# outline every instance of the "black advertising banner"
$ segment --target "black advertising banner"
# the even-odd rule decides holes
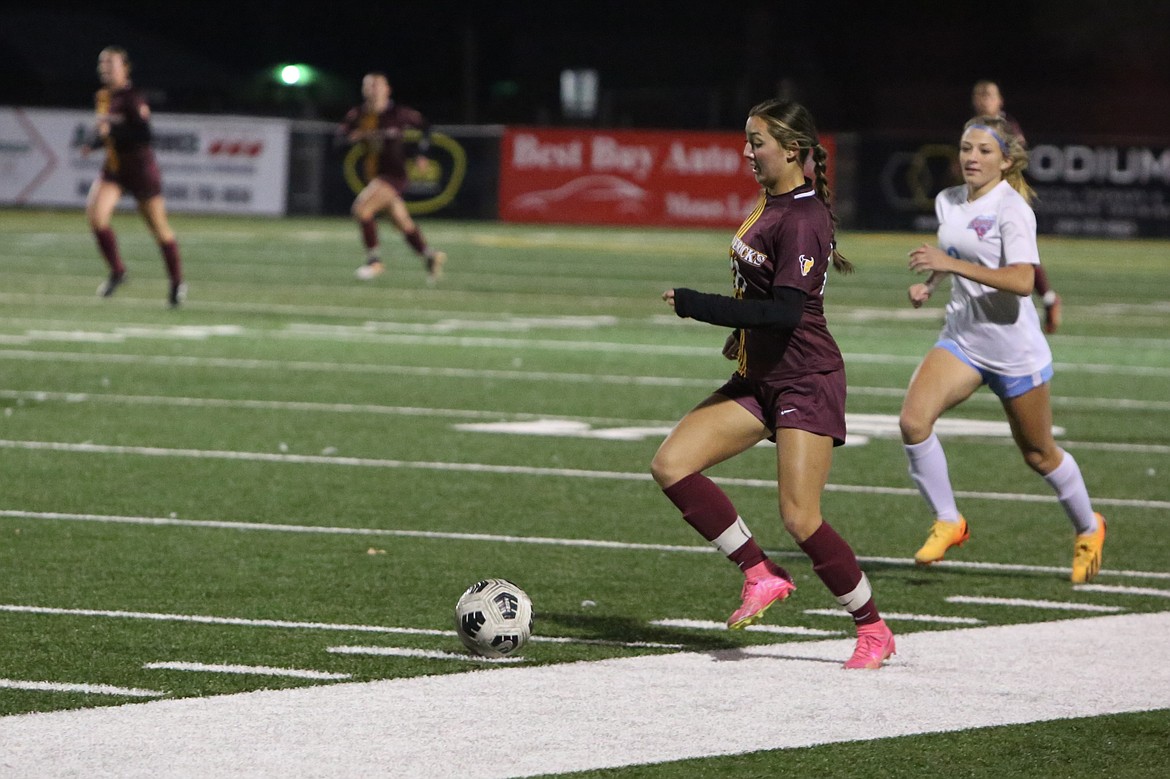
[[[932,231],[937,227],[934,211],[934,197],[940,190],[962,182],[957,163],[957,143],[863,134],[860,140],[857,155],[858,181],[855,189],[857,208],[854,217],[854,227],[865,230],[909,230]]]
[[[1031,149],[1027,179],[1038,195],[1034,204],[1039,233],[1120,237],[1170,237],[1170,145],[1162,143],[1138,143],[1109,141],[1039,143]],[[934,231],[936,224],[933,205],[935,195],[943,188],[962,183],[957,162],[957,141],[948,143],[935,139],[880,136],[862,136],[858,155],[857,208],[854,224],[857,229]]]
[[[434,127],[427,156],[432,162],[425,171],[418,170],[412,162],[408,163],[409,182],[403,196],[412,215],[466,219],[496,219],[498,198],[500,131],[493,128]],[[347,214],[355,197],[366,184],[359,162],[364,146],[333,143],[327,152],[321,186],[323,191],[322,208],[326,214]]]
[[[1065,144],[1038,144],[1031,150],[1028,178],[1038,195],[1035,207],[1040,231],[1049,233],[1128,237],[1170,237],[1170,144],[1083,143],[1073,142]]]

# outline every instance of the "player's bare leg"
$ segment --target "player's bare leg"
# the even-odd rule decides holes
[[[795,588],[788,573],[769,560],[725,493],[701,472],[750,448],[768,436],[769,431],[755,416],[731,399],[716,393],[706,399],[684,417],[661,445],[652,462],[651,472],[664,493],[682,513],[685,520],[743,571],[745,579],[741,594],[742,604],[727,621],[730,628],[739,629],[759,620],[772,604],[787,597]]]
[[[118,184],[98,178],[92,184],[87,197],[86,208],[86,215],[100,252],[109,269],[108,278],[97,288],[97,295],[104,297],[110,297],[125,280],[125,267],[121,259],[115,234],[111,226],[112,215],[122,194],[122,189]]]
[[[1045,479],[1055,492],[1062,507],[1076,530],[1071,579],[1075,584],[1091,580],[1100,568],[1106,529],[1104,517],[1093,511],[1092,504],[1079,466],[1073,456],[1058,445],[1052,434],[1052,416],[1049,384],[1045,383],[1019,396],[1003,401],[1015,441],[1028,465]]]
[[[868,579],[861,570],[851,547],[823,518],[821,511],[821,496],[828,479],[833,453],[833,438],[797,429],[779,429],[777,433],[777,463],[780,509],[785,528],[813,563],[813,570],[843,607],[853,617],[858,633],[858,641],[853,654],[844,667],[851,669],[877,669],[895,650],[894,636],[880,617]]]
[[[391,186],[380,179],[375,178],[366,185],[356,198],[351,208],[351,213],[359,225],[366,254],[366,262],[355,271],[355,276],[361,280],[372,280],[383,273],[384,265],[380,257],[380,249],[376,223],[375,219],[378,213],[388,208],[396,194]]]
[[[933,347],[928,353],[912,377],[900,414],[900,427],[911,476],[935,518],[926,541],[915,554],[916,563],[929,564],[941,560],[949,548],[962,545],[970,536],[967,522],[958,510],[950,480],[945,453],[940,441],[934,433],[934,426],[941,414],[967,399],[982,383],[979,373],[946,349]]]
[[[392,195],[387,209],[392,222],[403,235],[408,244],[422,258],[424,266],[427,272],[427,284],[433,284],[441,277],[447,258],[446,253],[432,248],[428,246],[420,230],[410,215],[405,202],[397,192],[390,188]]]

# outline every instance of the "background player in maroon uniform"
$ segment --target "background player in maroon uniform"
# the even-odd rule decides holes
[[[1004,111],[1004,101],[1000,90],[996,82],[984,79],[976,82],[972,91],[972,104],[975,116],[987,116],[1002,118],[1021,143],[1026,146],[1026,140],[1019,122]],[[1061,323],[1062,309],[1062,302],[1058,294],[1052,289],[1043,265],[1038,264],[1033,267],[1035,274],[1033,292],[1042,298],[1045,314],[1044,331],[1050,334],[1055,333]]]
[[[178,306],[187,296],[176,237],[168,222],[159,169],[151,147],[150,109],[142,95],[130,82],[130,61],[124,49],[110,45],[99,53],[98,72],[103,86],[95,95],[96,128],[93,148],[105,147],[105,159],[99,176],[92,185],[87,198],[86,214],[100,251],[109,268],[109,277],[98,288],[98,295],[109,297],[125,281],[126,272],[111,225],[112,215],[124,191],[131,194],[161,250],[170,281],[168,301],[172,307]]]
[[[868,579],[860,569],[851,548],[822,517],[820,501],[829,474],[834,446],[845,443],[845,376],[842,356],[824,321],[823,297],[830,264],[845,273],[853,268],[834,248],[834,223],[825,173],[827,153],[819,143],[811,114],[797,102],[772,100],[753,107],[747,121],[744,154],[763,189],[756,207],[736,233],[730,252],[735,297],[700,293],[683,287],[666,291],[662,297],[681,316],[737,329],[725,343],[724,354],[739,361],[733,378],[682,418],[660,447],[650,467],[655,480],[692,526],[740,567],[745,575],[741,606],[727,622],[735,630],[757,621],[771,604],[788,596],[795,588],[788,573],[767,559],[727,495],[701,472],[770,438],[776,442],[780,515],[786,529],[813,562],[813,570],[856,621],[859,641],[845,668],[878,668],[895,649],[894,637],[878,613]],[[811,152],[816,184],[804,178],[804,165]]]
[[[408,181],[406,166],[406,131],[413,129],[422,132],[415,164],[424,169],[431,163],[425,155],[429,124],[418,111],[398,104],[391,99],[392,89],[385,74],[373,72],[365,75],[362,84],[363,103],[348,112],[338,130],[349,143],[365,143],[365,153],[362,160],[363,172],[368,183],[356,197],[351,210],[360,227],[367,254],[367,262],[356,270],[356,277],[365,280],[373,279],[385,271],[379,252],[379,242],[375,220],[376,215],[384,210],[412,248],[422,259],[427,270],[428,282],[432,283],[439,278],[446,260],[446,253],[428,247],[423,235],[411,217],[402,196]]]

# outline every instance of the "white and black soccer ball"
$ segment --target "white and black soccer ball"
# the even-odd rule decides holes
[[[521,588],[506,579],[488,578],[471,585],[458,600],[455,610],[456,631],[463,644],[474,653],[491,658],[501,658],[516,654],[526,643],[532,634],[533,612],[531,599]]]

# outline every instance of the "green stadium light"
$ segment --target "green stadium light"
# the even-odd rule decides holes
[[[316,73],[314,69],[309,66],[302,64],[285,64],[276,66],[274,71],[274,75],[279,82],[288,86],[305,86],[313,82],[316,78]]]

